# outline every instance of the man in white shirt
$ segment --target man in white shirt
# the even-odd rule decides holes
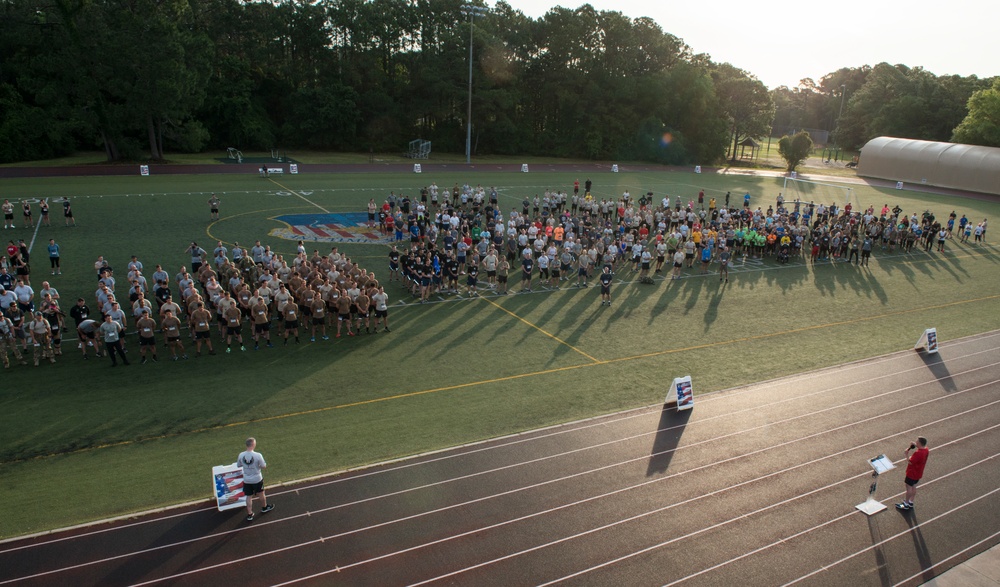
[[[256,439],[250,436],[245,443],[247,449],[239,454],[236,464],[243,470],[244,482],[244,493],[246,497],[247,521],[253,521],[254,516],[252,503],[254,496],[259,494],[263,505],[261,515],[274,509],[274,504],[268,504],[263,485],[263,470],[267,468],[266,462],[261,454],[255,451],[256,445]]]

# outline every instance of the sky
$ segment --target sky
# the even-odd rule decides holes
[[[755,2],[728,0],[716,0],[712,2],[666,2],[654,0],[592,0],[588,3],[600,11],[619,11],[631,18],[652,17],[664,31],[680,38],[696,53],[708,53],[715,62],[728,62],[755,75],[770,89],[783,85],[794,88],[802,78],[820,78],[843,67],[855,67],[885,62],[923,68],[937,75],[976,75],[982,78],[1000,75],[1000,38],[995,29],[1000,19],[1000,3],[993,0],[910,1],[876,0],[856,3],[777,0]],[[574,9],[586,2],[547,0],[506,0],[510,5],[532,18],[540,18],[554,5]]]

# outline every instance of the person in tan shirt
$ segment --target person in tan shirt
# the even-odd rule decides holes
[[[196,356],[200,356],[202,343],[204,341],[207,346],[210,355],[215,355],[211,339],[211,329],[212,313],[205,308],[203,302],[197,302],[194,310],[191,315],[191,321],[194,331],[196,350]]]
[[[295,343],[299,343],[299,315],[300,311],[298,305],[294,299],[290,299],[284,303],[281,313],[284,321],[284,344],[287,345],[288,339],[290,333],[294,335]]]
[[[312,313],[312,327],[311,342],[315,342],[317,327],[320,329],[322,340],[329,340],[326,330],[326,320],[327,312],[326,303],[318,293],[314,297],[311,307]]]
[[[161,326],[165,336],[166,342],[166,346],[171,350],[172,356],[172,360],[178,361],[178,349],[181,354],[181,358],[186,359],[188,358],[182,343],[180,330],[181,326],[181,321],[175,314],[173,309],[169,308],[165,305],[163,309],[163,318],[161,322]]]
[[[155,321],[151,318],[149,309],[143,309],[136,323],[139,335],[139,350],[141,359],[139,364],[144,364],[148,361],[146,357],[147,349],[151,351],[153,362],[157,361],[155,334],[156,325]]]
[[[359,335],[362,321],[365,323],[366,333],[371,334],[370,323],[370,313],[371,299],[364,290],[361,290],[356,298],[354,303],[357,309],[356,318],[356,329]]]
[[[242,335],[242,313],[237,305],[234,303],[227,306],[222,317],[226,325],[226,353],[231,353],[232,339],[235,337],[240,346],[240,351],[246,351]]]
[[[251,313],[254,326],[254,350],[259,350],[259,340],[262,335],[265,339],[268,347],[274,347],[270,340],[270,320],[268,312],[268,307],[265,299],[258,294],[255,298],[255,302],[251,307]]]
[[[354,334],[351,329],[350,313],[352,302],[349,296],[341,292],[341,295],[336,299],[336,303],[338,316],[337,332],[336,337],[341,337],[341,329],[345,322],[347,323],[347,332],[349,336],[353,336]]]

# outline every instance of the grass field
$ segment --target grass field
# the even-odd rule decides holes
[[[107,362],[81,360],[71,342],[56,365],[11,368],[3,373],[0,400],[0,474],[5,484],[0,506],[0,537],[8,537],[208,497],[210,466],[233,462],[246,436],[255,435],[269,463],[267,482],[272,484],[618,410],[662,402],[672,377],[691,374],[698,394],[910,347],[925,327],[935,326],[943,340],[1000,328],[1000,257],[994,247],[948,243],[948,253],[875,254],[870,268],[797,262],[778,267],[772,260],[737,262],[728,285],[689,269],[681,281],[639,285],[629,271],[618,276],[613,307],[601,307],[594,287],[464,300],[451,296],[416,305],[396,283],[388,287],[393,332],[267,349],[112,369]],[[285,213],[362,212],[369,197],[381,202],[390,190],[412,195],[433,179],[443,188],[456,182],[499,186],[504,212],[549,187],[570,190],[575,174],[471,173],[466,175],[362,174],[299,175],[266,179],[220,175],[0,180],[0,198],[51,198],[54,226],[4,231],[4,240],[23,238],[32,244],[35,290],[48,275],[44,244],[52,237],[63,247],[63,275],[51,279],[67,309],[78,296],[91,301],[96,287],[93,262],[101,254],[123,273],[130,255],[138,255],[148,270],[160,262],[172,276],[188,259],[184,251],[193,239],[210,251],[217,240],[250,244],[257,238],[291,257],[296,243],[268,236],[285,225],[274,218]],[[751,191],[754,205],[772,202],[781,185],[778,179],[664,172],[607,174],[591,175],[597,197],[652,191],[692,199],[701,188],[710,196]],[[907,212],[930,209],[945,218],[952,209],[973,219],[998,217],[1000,203],[914,192],[855,187],[862,203],[899,205]],[[337,245],[384,278],[386,246],[375,244]],[[62,227],[60,197],[71,197],[79,227]],[[211,223],[206,201],[212,191],[222,197],[221,220]]]

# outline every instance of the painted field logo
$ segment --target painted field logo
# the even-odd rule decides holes
[[[333,213],[329,214],[292,214],[279,216],[272,219],[286,224],[287,228],[272,229],[268,235],[293,241],[322,242],[365,243],[387,242],[392,239],[379,233],[378,228],[368,228],[367,213]]]

